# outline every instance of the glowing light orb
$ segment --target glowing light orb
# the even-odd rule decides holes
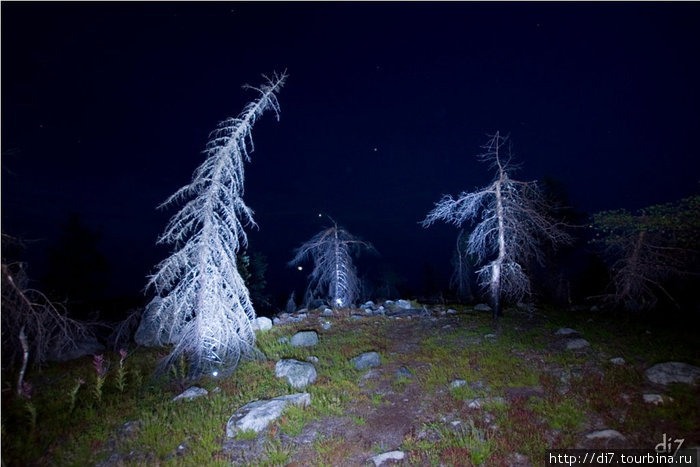
[[[302,266],[298,266],[297,268],[300,272],[301,270],[302,272],[303,268]]]
[[[212,374],[213,377],[217,377],[218,375],[218,371],[213,371]]]

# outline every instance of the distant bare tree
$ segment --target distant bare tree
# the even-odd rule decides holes
[[[614,210],[601,212],[594,214],[592,227],[596,230],[596,242],[603,245],[606,250],[606,255],[612,262],[611,268],[613,292],[603,297],[607,301],[631,311],[640,311],[653,308],[657,302],[659,293],[676,302],[666,288],[666,280],[700,273],[692,270],[700,252],[700,196],[696,195],[679,201],[647,207],[635,213],[631,213],[625,210]]]
[[[373,248],[369,243],[361,241],[340,227],[333,221],[335,225],[318,233],[295,250],[295,256],[288,264],[293,265],[298,265],[308,258],[313,260],[314,266],[307,291],[307,300],[322,296],[328,297],[335,308],[350,306],[359,295],[359,281],[352,261],[351,254],[361,248]]]
[[[157,295],[146,310],[142,319],[153,332],[156,341],[161,343],[176,342],[175,347],[160,368],[168,367],[182,355],[186,355],[190,363],[190,377],[195,378],[216,368],[235,369],[241,357],[254,354],[255,335],[252,326],[255,313],[246,287],[237,267],[237,251],[248,243],[243,224],[254,224],[252,210],[243,202],[244,164],[252,150],[252,126],[265,110],[272,109],[279,117],[279,106],[276,95],[285,82],[286,74],[275,75],[259,88],[245,87],[259,92],[259,98],[249,103],[238,117],[224,120],[211,134],[205,150],[206,160],[195,170],[192,182],[176,191],[162,206],[169,205],[184,198],[191,198],[178,213],[173,216],[158,242],[176,245],[176,251],[158,265],[158,271],[149,278],[148,286],[155,288]]]
[[[530,293],[530,281],[524,269],[529,261],[534,260],[544,263],[544,255],[540,247],[542,240],[548,240],[554,244],[571,242],[570,236],[562,230],[560,225],[547,215],[548,207],[539,192],[536,182],[524,182],[511,179],[508,174],[510,170],[510,151],[504,156],[500,152],[507,139],[497,132],[483,147],[485,151],[478,159],[491,163],[490,167],[496,170],[496,176],[491,184],[475,192],[462,192],[457,200],[448,195],[444,196],[421,223],[426,228],[439,219],[460,226],[467,221],[481,219],[469,236],[466,253],[476,256],[478,263],[488,262],[477,271],[480,285],[489,291],[493,304],[493,315],[496,320],[501,315],[502,299],[519,300]]]

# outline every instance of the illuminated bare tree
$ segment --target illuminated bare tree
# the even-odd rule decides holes
[[[481,219],[469,236],[467,243],[467,253],[476,257],[478,265],[488,261],[477,272],[480,285],[489,291],[493,304],[493,315],[496,320],[500,316],[503,299],[517,301],[530,293],[530,282],[524,268],[532,260],[544,263],[544,255],[540,247],[542,240],[549,240],[554,244],[570,242],[570,236],[560,229],[560,225],[547,215],[548,207],[540,194],[536,182],[523,182],[511,179],[508,174],[510,167],[510,151],[505,155],[501,154],[501,149],[508,140],[497,132],[483,147],[485,151],[478,159],[489,162],[496,173],[494,181],[489,185],[476,192],[462,192],[457,200],[448,195],[444,196],[421,223],[426,228],[439,219],[459,226],[477,218]]]
[[[175,244],[176,251],[157,266],[157,272],[149,278],[148,286],[154,288],[157,295],[141,319],[152,328],[156,342],[163,344],[175,343],[175,347],[163,364],[165,368],[184,353],[190,362],[190,377],[195,378],[204,372],[213,371],[221,367],[232,369],[236,367],[240,358],[253,354],[255,337],[251,324],[255,314],[247,289],[237,267],[236,253],[248,243],[243,224],[255,225],[250,208],[243,202],[244,164],[252,150],[252,126],[265,110],[272,109],[279,119],[279,106],[276,95],[284,83],[287,74],[275,75],[258,88],[244,86],[258,92],[260,97],[248,104],[238,117],[225,120],[212,132],[204,153],[208,158],[195,170],[192,182],[176,191],[162,206],[166,206],[186,198],[191,198],[177,214],[172,217],[158,243]]]
[[[612,282],[613,292],[602,297],[607,301],[631,311],[640,311],[653,308],[657,302],[659,293],[676,302],[666,288],[667,279],[695,275],[700,272],[692,269],[700,252],[700,196],[696,195],[679,201],[647,207],[635,213],[631,213],[625,210],[614,210],[601,212],[594,214],[592,227],[596,230],[596,242],[602,244],[606,250],[606,255],[611,261]]]
[[[359,294],[359,282],[351,255],[360,248],[373,248],[370,244],[359,240],[345,230],[341,228],[333,221],[335,225],[318,233],[295,250],[295,256],[288,264],[293,265],[298,265],[308,258],[313,260],[314,265],[307,290],[307,299],[324,296],[330,299],[334,307],[338,308],[351,305]]]

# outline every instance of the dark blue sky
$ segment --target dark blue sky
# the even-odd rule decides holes
[[[254,128],[255,151],[246,170],[246,199],[261,229],[250,231],[251,247],[269,257],[268,288],[283,295],[304,282],[302,276],[285,265],[295,248],[321,228],[317,213],[328,213],[354,234],[373,243],[381,255],[367,261],[369,269],[385,264],[416,285],[426,263],[450,276],[449,258],[457,230],[443,225],[424,230],[418,224],[444,192],[454,194],[487,184],[493,175],[474,157],[491,132],[510,133],[516,158],[523,166],[517,176],[525,180],[552,177],[565,185],[573,207],[585,212],[624,207],[632,209],[685,197],[699,191],[700,169],[696,138],[700,127],[700,3],[396,3],[164,3],[29,3],[2,2],[2,231],[38,241],[29,246],[30,270],[40,274],[47,247],[55,242],[69,211],[80,213],[88,225],[103,232],[101,247],[112,264],[113,293],[138,293],[155,264],[167,256],[169,249],[153,245],[174,210],[156,211],[156,206],[192,177],[210,132],[221,119],[238,114],[254,94],[241,90],[242,83],[260,84],[260,74],[287,69],[290,77],[280,95],[281,121],[265,115]]]

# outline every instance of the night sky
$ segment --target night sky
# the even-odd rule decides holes
[[[277,297],[303,291],[306,273],[287,267],[293,249],[329,223],[319,213],[329,215],[355,235],[372,243],[380,254],[365,257],[361,264],[368,275],[388,267],[418,291],[427,267],[446,282],[451,272],[450,256],[457,233],[455,226],[438,225],[424,230],[419,224],[442,194],[454,194],[487,185],[494,174],[474,157],[494,131],[510,135],[514,155],[523,168],[513,176],[522,180],[553,178],[565,187],[571,207],[586,213],[618,208],[634,209],[690,196],[700,189],[700,161],[697,137],[700,126],[700,3],[291,3],[114,3],[2,2],[2,231],[31,241],[25,253],[31,277],[41,278],[49,246],[55,244],[69,213],[78,213],[86,225],[102,234],[99,246],[110,264],[110,296],[141,294],[148,274],[171,250],[154,242],[178,207],[158,211],[155,207],[192,178],[211,130],[224,118],[237,115],[256,94],[240,87],[262,83],[261,75],[287,70],[289,77],[280,94],[281,120],[266,112],[253,129],[255,149],[246,168],[244,201],[254,210],[259,229],[248,229],[251,248],[268,257],[268,290]]]

